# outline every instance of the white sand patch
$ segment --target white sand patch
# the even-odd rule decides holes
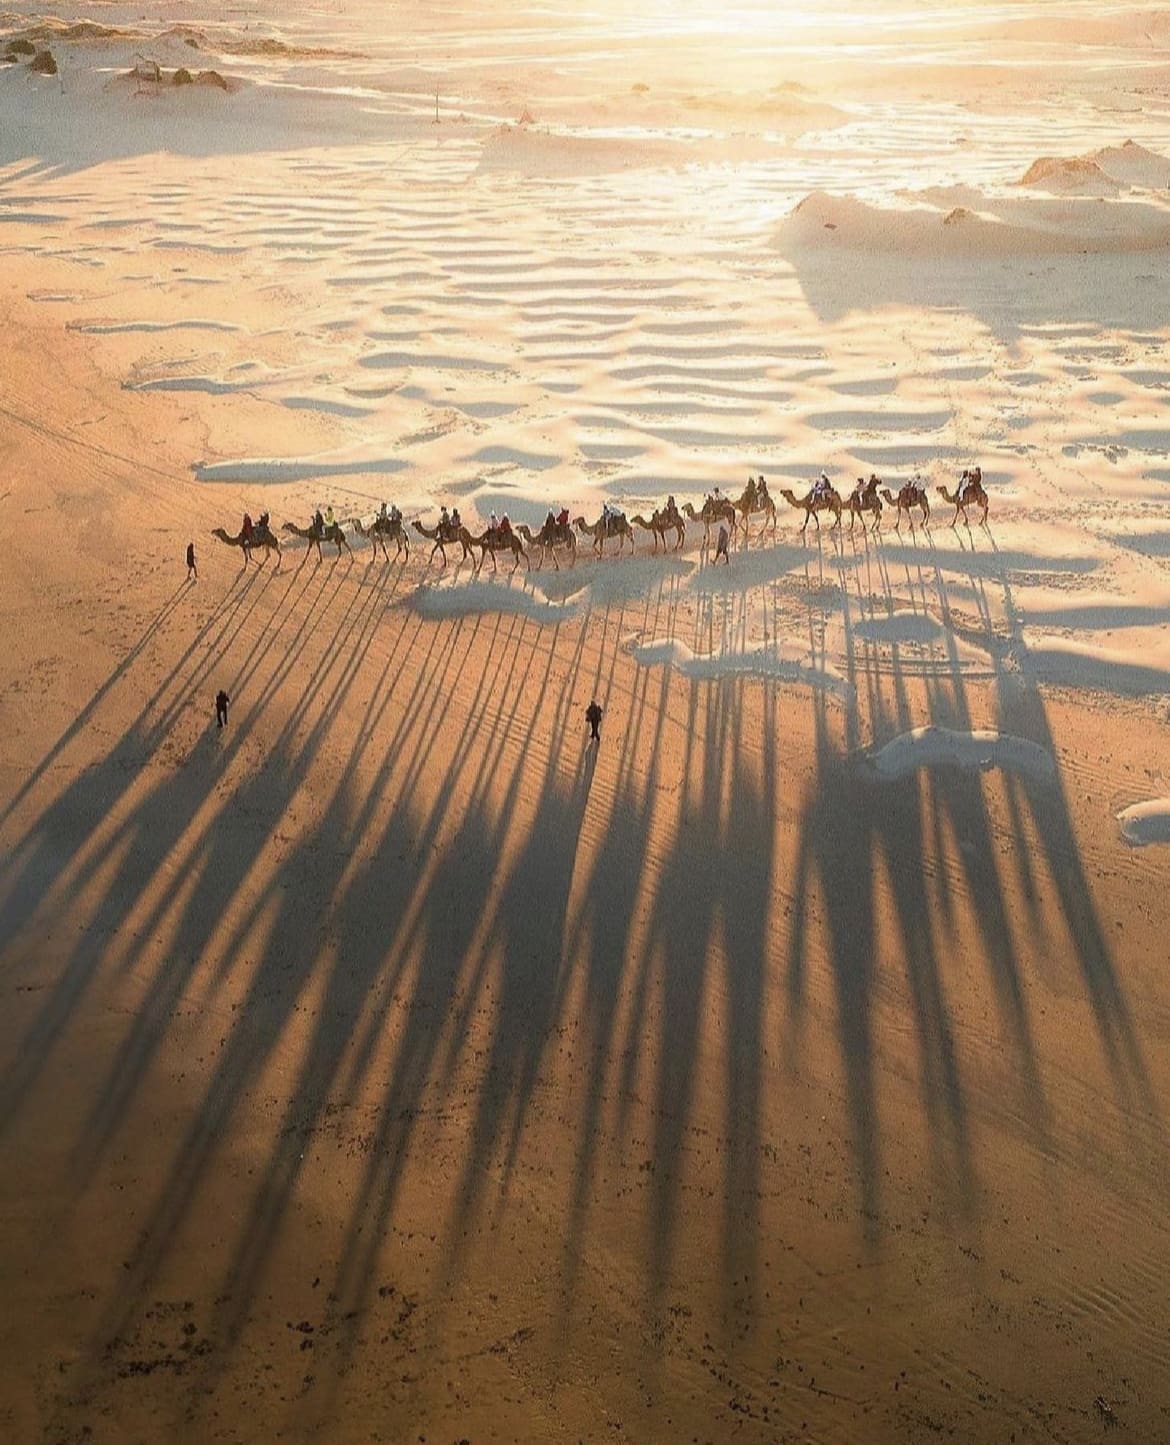
[[[159,377],[141,381],[127,381],[123,383],[126,390],[145,392],[189,392],[213,395],[223,395],[237,392],[255,390],[256,378],[230,381],[207,375],[188,375]]]
[[[975,259],[1069,253],[1137,252],[1160,249],[1170,244],[1170,210],[1147,202],[1119,200],[1105,207],[1094,199],[1049,201],[1037,199],[995,200],[969,187],[911,193],[918,205],[875,206],[854,197],[814,192],[805,197],[775,231],[780,249],[856,250]],[[949,209],[920,202],[954,201]]]
[[[100,335],[110,335],[139,333],[148,334],[191,330],[195,331],[234,332],[242,329],[237,323],[201,319],[186,319],[167,321],[71,322],[68,328],[85,334]]]
[[[1130,806],[1116,815],[1124,839],[1132,846],[1143,846],[1162,843],[1170,843],[1170,798],[1159,798]]]
[[[692,679],[717,681],[728,678],[745,677],[801,683],[842,698],[851,697],[853,689],[847,680],[827,661],[809,661],[807,649],[784,643],[741,649],[726,649],[706,654],[697,654],[685,643],[677,639],[658,639],[645,643],[635,644],[631,649],[633,657],[644,666],[667,666]]]
[[[999,768],[1041,780],[1055,775],[1055,760],[1048,750],[1029,740],[1002,734],[992,730],[961,731],[926,725],[897,736],[878,750],[865,755],[864,761],[882,780],[900,780],[923,768],[950,766],[983,770]]]
[[[551,600],[539,589],[518,578],[489,581],[453,576],[420,585],[410,597],[408,605],[427,618],[450,618],[481,614],[516,614],[543,625],[555,625],[573,618],[588,608],[589,590],[586,586],[561,601]]]
[[[326,414],[347,417],[360,417],[370,415],[376,408],[322,397],[298,395],[290,395],[280,398],[281,405],[293,410],[317,411]]]
[[[214,482],[280,483],[336,477],[368,475],[392,475],[407,468],[408,464],[397,457],[380,457],[368,455],[345,457],[332,454],[322,454],[317,456],[284,458],[248,458],[195,464],[193,470],[198,480]]]
[[[619,136],[555,133],[537,127],[504,125],[496,129],[484,142],[479,164],[481,171],[512,170],[528,176],[566,176],[596,174],[625,169],[648,169],[671,165],[682,166],[694,158],[686,143],[634,135]]]

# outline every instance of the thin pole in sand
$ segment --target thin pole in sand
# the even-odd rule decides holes
[[[437,87],[435,95],[435,115],[433,124],[440,124],[439,105],[439,91]]]

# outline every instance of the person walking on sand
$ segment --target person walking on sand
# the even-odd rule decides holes
[[[187,578],[188,581],[197,580],[198,576],[196,562],[196,556],[193,542],[189,542],[186,552]]]
[[[729,554],[728,550],[729,540],[728,528],[724,525],[720,525],[717,541],[717,548],[714,561],[717,563],[721,556],[726,564],[729,565]]]
[[[603,715],[602,709],[594,698],[585,711],[585,717],[591,728],[590,741],[600,741],[599,725]]]
[[[228,716],[228,707],[230,699],[226,692],[222,688],[217,694],[215,699],[216,707],[217,727],[221,729],[227,724]]]

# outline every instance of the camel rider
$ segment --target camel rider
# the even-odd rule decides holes
[[[386,501],[382,500],[378,516],[378,522],[385,524],[388,520],[388,510]]]
[[[327,507],[325,515],[325,524],[328,529],[332,529],[335,525],[334,513],[331,505]]]
[[[494,510],[492,510],[489,515],[488,531],[490,539],[495,539],[499,532],[499,520]]]
[[[754,476],[749,475],[746,491],[746,503],[749,511],[756,507],[757,499],[756,482]]]
[[[510,542],[512,535],[510,520],[506,512],[500,518],[499,531],[499,535],[502,540]]]
[[[557,524],[555,511],[550,507],[542,530],[547,534],[551,534],[555,531]]]
[[[389,514],[389,519],[392,526],[397,526],[401,524],[401,520],[402,514],[395,504],[391,508]]]
[[[318,505],[314,514],[312,522],[312,527],[319,535],[323,534],[325,525],[322,513]]]
[[[241,538],[244,543],[251,543],[254,533],[254,527],[252,519],[249,513],[245,512],[242,523],[241,534]]]
[[[762,473],[757,480],[757,501],[760,503],[766,503],[770,501],[767,484]]]
[[[814,498],[821,498],[827,496],[831,490],[831,483],[826,473],[823,470],[814,485]]]
[[[257,525],[257,530],[264,535],[270,531],[270,514],[266,509],[259,517]]]
[[[463,526],[458,508],[453,508],[451,513],[450,522],[453,532],[457,532]]]
[[[864,496],[866,488],[866,484],[863,477],[858,477],[853,491],[853,497],[859,500]]]
[[[557,514],[556,521],[558,526],[566,528],[569,524],[569,511],[567,507],[562,507],[561,511]]]

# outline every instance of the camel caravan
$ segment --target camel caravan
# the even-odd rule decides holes
[[[702,525],[704,552],[712,545],[712,528],[718,529],[720,550],[733,540],[750,541],[753,520],[761,520],[756,537],[777,536],[778,510],[763,476],[751,476],[738,500],[722,494],[716,486],[698,509],[689,500],[679,507],[673,494],[648,516],[630,515],[607,501],[595,523],[580,515],[571,521],[568,509],[550,510],[539,530],[492,513],[485,529],[476,535],[463,523],[458,508],[441,507],[440,519],[433,527],[416,518],[409,526],[432,546],[427,561],[447,565],[449,552],[457,552],[459,564],[469,560],[477,574],[489,556],[497,572],[497,553],[512,558],[512,573],[521,565],[541,567],[548,558],[559,571],[561,553],[572,567],[578,555],[578,535],[590,539],[595,557],[605,556],[607,542],[617,542],[608,555],[636,552],[635,529],[651,534],[653,553],[684,549],[688,522]],[[789,488],[780,489],[781,498],[805,516],[799,530],[803,536],[811,519],[819,532],[822,514],[829,514],[836,529],[848,513],[850,534],[859,520],[863,534],[879,532],[885,508],[893,508],[897,532],[904,521],[930,526],[930,504],[927,485],[916,475],[892,492],[876,474],[859,478],[847,496],[838,491],[823,471],[802,497]],[[410,560],[409,530],[398,507],[384,503],[369,524],[356,517],[346,524],[334,519],[332,508],[317,509],[307,527],[285,521],[280,531],[305,540],[322,562],[322,543],[334,545],[337,557],[352,551],[344,530],[347,525],[389,563],[388,541],[395,542],[395,560]],[[255,523],[246,512],[239,532],[233,536],[220,526],[211,533],[226,545],[241,549],[245,567],[257,553],[261,564],[274,551],[280,566],[281,544],[266,510]],[[954,508],[951,528],[961,520],[970,529],[970,509],[979,508],[979,525],[987,525],[989,502],[980,465],[963,470],[953,491],[940,484],[935,491]]]

